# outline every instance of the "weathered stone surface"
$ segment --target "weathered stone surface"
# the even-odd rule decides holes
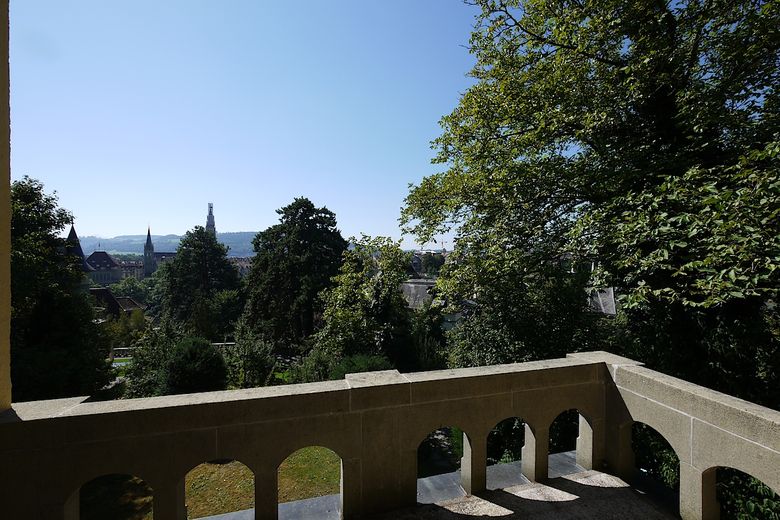
[[[675,518],[673,514],[663,510],[645,497],[637,493],[618,478],[602,473],[588,471],[550,480],[544,484],[532,483],[446,501],[431,505],[420,506],[373,517],[372,520],[452,520],[460,518],[500,518],[506,520],[532,518],[536,520],[605,519],[623,520],[628,519],[665,520]]]
[[[684,518],[707,518],[713,509],[714,467],[732,466],[762,479],[775,490],[780,489],[776,468],[780,466],[780,413],[748,403],[651,371],[629,360],[603,353],[583,353],[564,359],[461,370],[401,374],[396,371],[348,375],[344,381],[96,403],[85,402],[82,398],[16,404],[0,418],[0,498],[6,506],[3,518],[76,518],[78,488],[90,479],[109,473],[129,473],[147,480],[155,491],[156,515],[162,518],[182,518],[181,484],[188,470],[200,463],[219,458],[238,459],[255,473],[257,518],[276,518],[277,466],[296,449],[313,445],[325,446],[342,457],[342,511],[348,519],[416,504],[417,448],[428,433],[441,427],[458,426],[466,436],[461,485],[472,493],[486,488],[485,443],[490,430],[503,419],[521,416],[527,427],[522,470],[531,480],[544,481],[548,475],[547,449],[550,423],[563,411],[576,408],[582,416],[576,461],[596,469],[605,468],[630,478],[632,471],[631,422],[643,421],[666,437],[680,456],[685,477],[680,506]],[[532,495],[497,494],[497,505],[513,512],[513,507],[578,494],[569,488],[537,486],[524,490]],[[589,483],[564,484],[582,493],[593,491]],[[572,500],[584,516],[589,511],[585,500]],[[469,499],[457,506],[468,509],[478,503]],[[544,509],[520,510],[544,516]]]

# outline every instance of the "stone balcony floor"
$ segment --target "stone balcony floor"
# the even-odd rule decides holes
[[[481,493],[477,496],[466,496],[433,504],[419,506],[374,517],[371,520],[465,520],[477,518],[485,518],[550,520],[631,519],[664,520],[678,517],[660,507],[651,500],[616,477],[595,471],[585,471],[550,479],[543,483],[530,483]]]

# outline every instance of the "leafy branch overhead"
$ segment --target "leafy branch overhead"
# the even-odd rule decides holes
[[[475,84],[465,92],[455,110],[441,120],[443,134],[432,143],[445,170],[424,180],[409,193],[401,217],[406,229],[424,241],[448,229],[456,229],[460,255],[480,256],[480,262],[467,262],[457,275],[459,291],[470,291],[504,278],[508,271],[534,273],[542,265],[569,255],[600,263],[602,270],[595,282],[622,286],[630,304],[657,297],[705,307],[752,295],[768,296],[777,287],[778,237],[777,146],[780,129],[778,86],[780,7],[777,2],[625,2],[613,0],[574,2],[477,0],[482,10],[471,38]],[[682,235],[695,230],[694,241]]]

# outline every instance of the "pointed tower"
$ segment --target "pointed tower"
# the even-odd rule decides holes
[[[215,221],[213,213],[213,203],[208,203],[208,212],[206,224],[206,230],[214,235],[216,235]]]
[[[79,239],[75,230],[75,226],[72,224],[67,239],[66,237],[65,246],[66,254],[78,257],[80,261],[81,268],[83,272],[89,272],[94,270],[86,261]]]
[[[150,228],[148,226],[147,237],[146,242],[144,246],[144,277],[149,277],[155,272],[157,268],[156,261],[154,253],[154,247],[151,239]]]

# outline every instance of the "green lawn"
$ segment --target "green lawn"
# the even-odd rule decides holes
[[[341,466],[339,456],[326,448],[318,447],[309,447],[297,451],[289,457],[280,465],[278,474],[279,490],[279,502],[281,503],[319,496],[340,493],[340,476]]]
[[[251,508],[254,506],[254,481],[252,473],[247,467],[236,461],[223,464],[216,464],[208,463],[199,465],[187,474],[185,486],[188,518],[197,518]]]
[[[185,483],[188,518],[196,518],[252,508],[254,504],[254,482],[252,472],[244,465],[236,461],[221,464],[205,463],[198,466],[188,473]],[[81,496],[82,519],[91,520],[105,519],[120,520],[150,520],[152,516],[152,500],[151,489],[141,480],[124,475],[109,475],[95,480],[83,486]],[[278,472],[278,502],[286,502],[319,496],[340,493],[340,458],[332,451],[319,447],[307,447],[296,452],[282,463]],[[264,501],[273,498],[263,496]]]

